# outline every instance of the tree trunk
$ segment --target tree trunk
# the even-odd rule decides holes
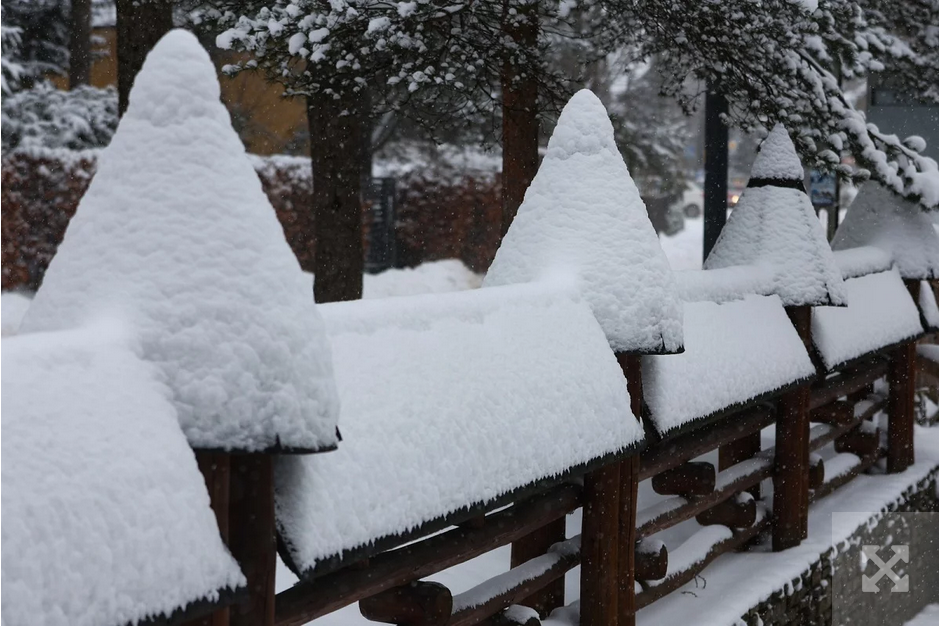
[[[537,103],[538,89],[533,70],[517,57],[510,56],[505,59],[502,72],[503,116],[502,226],[502,236],[506,233],[514,218],[527,190],[538,169],[538,144],[539,128]],[[508,16],[504,24],[505,31],[522,50],[536,50],[538,39],[538,23],[537,0],[519,2],[517,15]]]
[[[119,112],[122,116],[127,109],[129,94],[135,78],[142,66],[148,52],[154,47],[161,37],[172,29],[172,2],[159,0],[116,0],[117,16],[118,95],[119,99]]]
[[[705,261],[718,238],[726,221],[728,178],[728,129],[719,116],[727,113],[727,101],[722,95],[709,89],[705,103],[705,173],[704,196],[704,231],[703,256]]]
[[[362,102],[360,94],[350,91],[335,98],[329,94],[318,93],[308,97],[307,104],[313,174],[313,209],[315,242],[314,269],[315,277],[314,294],[316,302],[328,302],[359,299],[362,295],[362,274],[364,269],[361,190],[362,180],[362,144],[364,140]]]
[[[69,88],[73,89],[80,85],[86,85],[90,83],[91,69],[91,0],[72,0],[70,16],[69,67]]]

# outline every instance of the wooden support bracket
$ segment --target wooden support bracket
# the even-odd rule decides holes
[[[365,618],[372,621],[400,625],[441,625],[449,621],[453,606],[452,594],[446,586],[434,582],[416,581],[405,585],[389,589],[359,601],[359,610]]]
[[[745,493],[736,495],[732,498],[721,502],[697,515],[695,520],[700,524],[705,526],[712,525],[721,525],[732,528],[746,528],[755,523],[757,513],[756,502],[751,495]]]
[[[712,493],[715,489],[716,473],[714,466],[707,462],[687,462],[652,477],[652,487],[655,492],[661,495],[702,496]]]

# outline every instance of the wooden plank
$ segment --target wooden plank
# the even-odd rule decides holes
[[[751,527],[744,529],[734,530],[731,538],[715,544],[701,561],[695,563],[691,568],[676,573],[660,582],[647,587],[637,594],[637,606],[641,609],[676,590],[693,579],[720,555],[736,550],[746,544],[767,527],[770,519],[767,515]]]
[[[659,495],[704,496],[714,491],[716,474],[714,466],[707,462],[697,462],[691,461],[662,472],[652,478],[652,488]]]
[[[762,445],[760,431],[756,431],[720,447],[718,455],[718,466],[719,470],[724,470],[736,464],[752,458],[760,453]],[[749,492],[754,498],[759,499],[761,494],[759,484],[750,488]]]
[[[756,501],[747,493],[746,495],[737,495],[721,502],[697,515],[695,520],[702,526],[721,525],[733,528],[745,528],[755,524],[757,512]]]
[[[855,466],[849,471],[838,476],[830,479],[824,483],[818,488],[812,491],[810,498],[812,502],[819,500],[830,494],[855,478],[876,464],[879,459],[884,455],[885,451],[881,449],[872,454],[861,459],[861,462]]]
[[[715,491],[706,496],[689,498],[675,497],[676,506],[669,508],[669,503],[664,501],[640,512],[637,517],[637,537],[644,538],[675,525],[694,516],[739,492],[747,490],[772,475],[773,467],[770,456],[773,449],[762,453],[760,457],[742,462],[718,474]]]
[[[623,459],[645,444],[640,442],[630,448],[601,456],[569,468],[558,475],[541,478],[489,500],[477,502],[424,522],[407,530],[373,539],[369,544],[350,549],[346,549],[316,561],[315,565],[299,573],[300,579],[311,581],[359,563],[385,551],[389,551],[447,529],[455,525],[462,525],[471,519],[483,517],[488,513],[529,498],[545,494],[555,487],[571,483],[580,483],[587,472]],[[288,567],[295,573],[299,570],[296,564],[291,564],[289,552],[282,555]],[[479,524],[480,520],[474,520],[470,525]]]
[[[813,409],[810,413],[810,422],[828,424],[834,426],[844,426],[855,422],[854,415],[854,403],[846,401],[836,401],[824,406]]]
[[[486,620],[484,624],[494,626],[523,626],[534,627],[542,624],[535,612],[526,612],[527,606],[515,605],[501,611]]]
[[[863,389],[875,381],[887,375],[888,367],[887,362],[877,358],[860,369],[836,375],[814,385],[810,395],[809,409],[815,409],[829,404]]]
[[[515,568],[546,553],[554,544],[564,541],[566,537],[566,518],[559,518],[512,543],[511,549],[510,568]],[[548,583],[543,587],[538,589],[529,597],[516,600],[517,604],[529,607],[537,611],[542,618],[546,617],[553,609],[564,605],[564,583],[562,578]]]
[[[872,419],[874,415],[885,408],[887,404],[886,398],[881,398],[875,401],[871,401],[867,408],[851,422],[847,424],[835,427],[828,426],[823,432],[819,431],[818,435],[815,434],[815,429],[813,429],[809,447],[811,451],[816,451],[828,444],[832,442],[837,438],[860,425],[861,423]]]
[[[796,546],[807,536],[809,443],[809,423],[810,393],[808,385],[789,390],[780,400],[776,428],[775,465],[773,475],[774,487],[773,550],[777,551]],[[811,343],[810,331],[811,309],[807,307],[788,307],[787,312],[804,343]]]
[[[480,529],[456,528],[411,544],[374,556],[367,569],[345,569],[311,581],[302,581],[277,595],[277,625],[300,625],[381,591],[432,575],[514,541],[575,510],[582,502],[582,489],[573,485],[563,485],[544,494],[487,516],[486,524]]]
[[[638,508],[638,490],[640,466],[640,459],[637,454],[622,461],[620,467],[620,478],[618,548],[618,598],[616,603],[617,621],[612,624],[627,625],[635,625],[636,620],[635,581],[636,566],[635,562],[636,532],[636,519]],[[642,417],[643,400],[641,356],[617,354],[617,359],[625,377],[633,415],[637,418]]]
[[[272,456],[267,454],[238,454],[231,457],[229,524],[229,547],[247,580],[247,595],[244,601],[231,606],[231,625],[274,625],[276,553],[273,472]]]
[[[667,575],[668,559],[668,553],[666,544],[647,539],[637,542],[635,550],[635,579],[645,581],[662,579]]]
[[[618,609],[619,589],[619,535],[621,463],[614,463],[587,474],[584,483],[584,500],[582,529],[581,606],[581,625],[619,625]]]
[[[810,456],[809,479],[809,486],[811,490],[816,490],[824,484],[825,478],[825,468],[823,458],[817,455]]]
[[[908,342],[895,349],[890,359],[888,379],[889,390],[888,403],[888,428],[887,473],[897,473],[906,470],[914,461],[914,447],[913,436],[915,416],[914,404],[916,367],[915,352],[915,342]]]
[[[938,363],[920,355],[918,355],[916,361],[917,371],[925,374],[933,378],[935,381],[939,382],[939,363]]]
[[[453,604],[453,612],[446,624],[455,625],[471,625],[487,623],[489,618],[499,611],[512,605],[519,605],[521,599],[530,598],[536,591],[563,579],[563,575],[581,562],[579,537],[555,545],[548,553],[534,558],[456,597]],[[493,590],[500,590],[495,594],[489,594]]]
[[[847,432],[835,440],[834,444],[834,448],[837,453],[852,453],[861,457],[868,455],[880,448],[880,434],[879,430],[875,429],[871,431],[862,430],[859,428]]]
[[[449,620],[453,607],[453,596],[446,586],[435,582],[415,581],[405,585],[389,589],[359,601],[360,612],[368,620],[398,625],[440,625]]]
[[[645,480],[668,469],[695,458],[723,445],[734,441],[760,430],[774,422],[775,410],[770,405],[758,405],[732,415],[723,421],[713,424],[701,432],[693,432],[657,443],[642,452],[640,466],[639,481]]]

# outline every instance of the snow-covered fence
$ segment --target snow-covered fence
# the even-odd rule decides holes
[[[128,109],[14,342],[2,355],[15,384],[4,422],[4,452],[17,466],[4,468],[5,554],[3,613],[17,622],[117,622],[201,620],[219,624],[301,624],[356,602],[367,619],[416,624],[534,623],[565,603],[564,575],[580,565],[580,624],[631,624],[637,611],[676,590],[718,557],[770,531],[774,550],[785,550],[805,538],[811,500],[821,498],[886,457],[886,471],[899,472],[912,463],[914,342],[939,316],[934,297],[920,282],[939,276],[929,252],[901,264],[886,240],[832,254],[798,181],[803,176],[785,131],[773,130],[754,166],[754,174],[704,270],[674,277],[616,146],[605,110],[590,92],[577,93],[560,117],[542,165],[479,291],[316,305],[220,103],[213,66],[193,36],[174,30],[153,50],[135,82]],[[468,590],[452,590],[427,578],[508,544],[512,562],[504,573],[489,573]],[[275,596],[277,552],[299,581]],[[679,542],[657,535],[694,519],[694,532]],[[568,536],[567,518],[581,510],[581,529]],[[53,533],[69,541],[63,569]],[[762,433],[775,423],[775,442],[764,450]],[[773,480],[772,512],[761,483]],[[124,331],[102,335],[101,320]],[[896,225],[915,218],[900,211]]]
[[[637,515],[638,537],[650,542],[656,534],[693,518],[703,527],[676,547],[663,547],[667,565],[647,579],[637,572],[641,585],[636,604],[640,609],[688,583],[721,553],[743,547],[764,529],[771,529],[774,551],[793,547],[806,537],[810,502],[822,498],[884,459],[886,472],[901,472],[913,462],[914,343],[930,325],[935,303],[934,292],[921,280],[939,277],[939,264],[927,260],[939,253],[939,239],[928,224],[901,254],[921,261],[913,268],[896,263],[890,246],[873,236],[878,248],[851,248],[832,254],[801,188],[802,172],[783,129],[776,129],[764,143],[751,182],[702,272],[683,273],[678,280],[685,303],[685,353],[675,357],[647,357],[642,366],[649,420],[662,439],[641,452],[640,480],[651,479],[651,490],[666,497],[642,508]],[[876,216],[869,223],[915,223],[921,217],[882,200]],[[773,480],[772,511],[760,500],[763,481]],[[761,433],[775,422],[774,446],[763,450]],[[693,461],[718,448],[717,463]]]

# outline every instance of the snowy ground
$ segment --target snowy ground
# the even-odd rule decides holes
[[[915,617],[910,621],[905,624],[908,626],[922,626],[939,625],[939,604],[932,604],[927,606]]]
[[[685,228],[673,236],[660,235],[660,244],[668,259],[673,270],[677,271],[684,270],[700,270],[703,262],[703,218],[685,219]]]
[[[8,336],[17,334],[20,323],[31,301],[31,295],[27,293],[15,292],[7,292],[2,294],[2,300],[0,300],[0,327],[2,336]]]

